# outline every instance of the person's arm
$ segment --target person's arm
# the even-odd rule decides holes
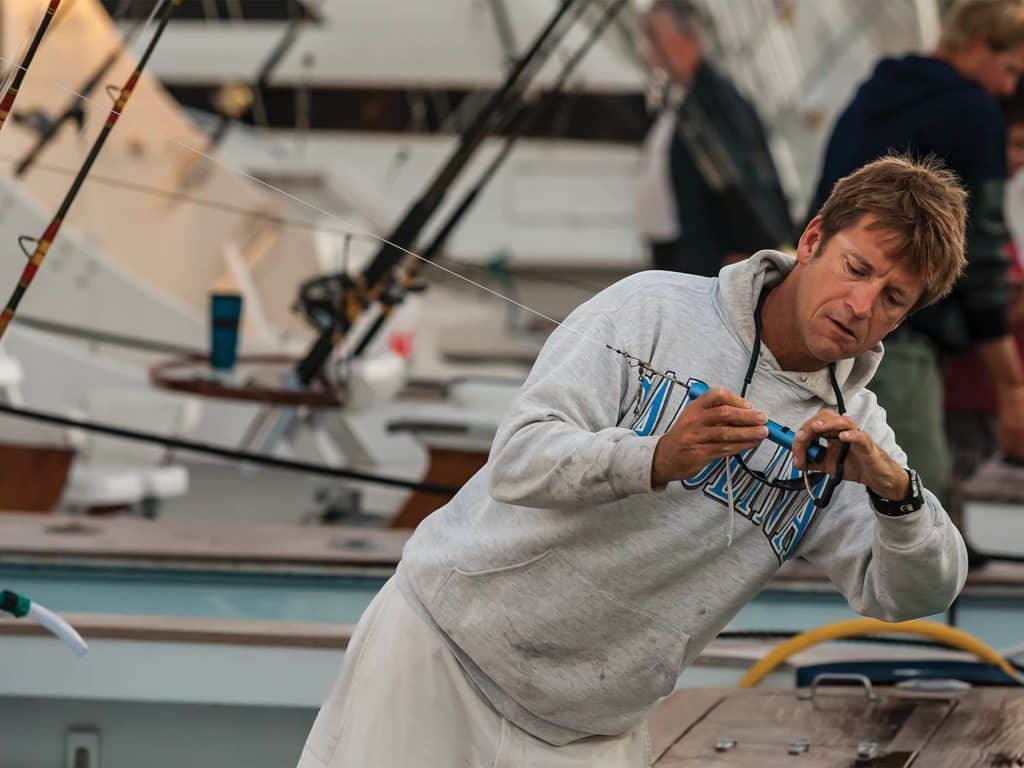
[[[679,122],[669,152],[670,170],[676,213],[680,228],[679,270],[712,277],[719,271],[726,255],[722,234],[724,230],[722,212],[718,199],[719,194],[712,182],[715,178],[713,164],[697,140],[702,126],[685,104],[680,107]]]
[[[651,465],[657,438],[638,436],[631,428],[619,426],[639,391],[637,376],[623,357],[607,349],[604,344],[617,345],[612,312],[594,308],[593,299],[574,312],[563,327],[556,328],[544,346],[516,402],[499,427],[490,453],[490,494],[497,501],[541,508],[572,508],[600,504],[637,493],[651,492]]]
[[[1024,459],[1024,376],[1008,323],[1009,287],[1007,250],[1010,240],[1004,209],[1007,172],[1005,162],[1005,132],[997,106],[987,105],[977,112],[977,119],[963,123],[965,148],[961,152],[964,178],[970,194],[970,206],[966,242],[967,267],[956,287],[954,294],[962,309],[968,333],[981,356],[998,396],[998,426],[1000,447],[1011,456]]]
[[[793,248],[798,238],[787,198],[765,128],[755,107],[737,92],[737,126],[745,126],[748,139],[747,161],[750,165],[752,177],[744,183],[751,200],[753,213],[761,222],[764,240],[752,248],[737,248],[738,251],[749,250],[753,252],[766,247],[781,249],[785,247]]]
[[[883,497],[897,499],[907,491],[906,456],[896,444],[892,431],[885,422],[884,411],[874,403],[871,415],[860,430],[837,415],[821,428],[826,432],[847,431],[844,441],[851,444],[846,466],[854,482],[843,482],[827,509],[819,510],[798,554],[823,569],[857,613],[887,621],[899,621],[931,615],[947,609],[963,587],[967,573],[967,555],[964,541],[935,496],[925,488],[923,507],[915,511],[894,517],[877,513],[869,501],[866,485]],[[839,441],[831,439],[827,461],[834,462]],[[805,449],[809,435],[794,442],[794,454]]]
[[[1024,290],[1017,284],[1012,300],[1011,298],[1010,309],[1008,315],[1008,320],[1011,331],[1018,336],[1024,335]]]
[[[964,312],[968,331],[976,346],[997,395],[998,411],[998,441],[1001,449],[1010,456],[1024,459],[1024,373],[1015,341],[1009,331],[1008,309],[1009,289],[1006,276],[1009,263],[1005,255],[1009,234],[1005,224],[1002,206],[1004,184],[995,181],[973,184],[974,197],[972,202],[967,241],[968,266],[957,287],[957,294]]]
[[[1019,349],[1014,338],[1010,334],[982,343],[979,347],[980,354],[992,381],[997,395],[998,409],[998,440],[1000,448],[1009,456],[1024,460],[1024,367],[1021,362]]]
[[[620,306],[588,303],[575,312],[547,341],[515,405],[498,430],[490,456],[490,495],[498,501],[532,507],[569,510],[606,503],[635,494],[662,491],[669,481],[688,478],[714,459],[754,447],[767,435],[766,417],[736,395],[716,387],[687,406],[672,425],[667,409],[663,417],[666,431],[663,435],[639,436],[632,427],[640,388],[637,370],[604,345],[626,349],[636,355],[651,354],[652,337],[644,330],[657,322],[649,315],[644,317],[644,308],[655,314],[648,296],[643,300],[629,300]],[[629,316],[633,335],[621,339],[614,331]],[[686,393],[675,382],[664,396],[679,401]]]

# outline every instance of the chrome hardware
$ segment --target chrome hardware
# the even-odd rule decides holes
[[[726,752],[736,747],[738,742],[734,739],[729,737],[720,737],[715,744],[715,752]]]
[[[787,746],[787,752],[791,755],[799,755],[807,752],[810,747],[810,742],[805,739],[797,739],[790,742]]]
[[[875,702],[880,699],[874,692],[870,680],[865,675],[849,673],[825,673],[815,676],[808,690],[801,690],[798,694],[798,698],[802,700],[812,700],[815,698],[817,687],[828,681],[836,682],[839,681],[851,681],[859,683],[864,687],[865,691],[866,700],[870,702]]]

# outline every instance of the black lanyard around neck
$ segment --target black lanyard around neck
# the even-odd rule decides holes
[[[736,457],[742,469],[759,481],[772,487],[784,490],[797,490],[806,489],[817,507],[822,508],[827,506],[844,475],[844,464],[850,448],[849,443],[842,443],[838,454],[835,474],[831,475],[821,495],[816,497],[811,491],[827,473],[820,472],[803,473],[803,477],[790,479],[770,478],[762,472],[748,467],[741,454]],[[762,310],[771,288],[763,288],[759,297],[754,313],[754,325],[755,329],[750,358],[740,396],[745,397],[757,367],[760,353],[762,326]],[[837,410],[840,415],[845,415],[845,403],[836,376],[836,366],[834,362],[828,365],[830,382],[836,399]]]

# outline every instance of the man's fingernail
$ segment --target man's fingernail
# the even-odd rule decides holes
[[[749,409],[753,407],[752,403],[751,403],[747,401],[743,401],[743,407]]]
[[[796,439],[800,440],[804,439],[806,435],[805,431],[801,429],[801,430],[797,431],[796,436],[795,434]]]
[[[755,415],[758,419],[763,420],[767,420],[767,415],[763,412],[758,411]]]
[[[814,423],[816,427],[821,427],[824,425],[824,421],[822,420],[818,420]]]
[[[847,439],[849,435],[849,432],[845,431],[844,431],[839,434],[840,439]]]

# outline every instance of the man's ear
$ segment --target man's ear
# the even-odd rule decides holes
[[[815,216],[806,226],[798,242],[796,256],[799,263],[806,264],[816,256],[822,241],[821,225],[822,221],[820,216]]]

